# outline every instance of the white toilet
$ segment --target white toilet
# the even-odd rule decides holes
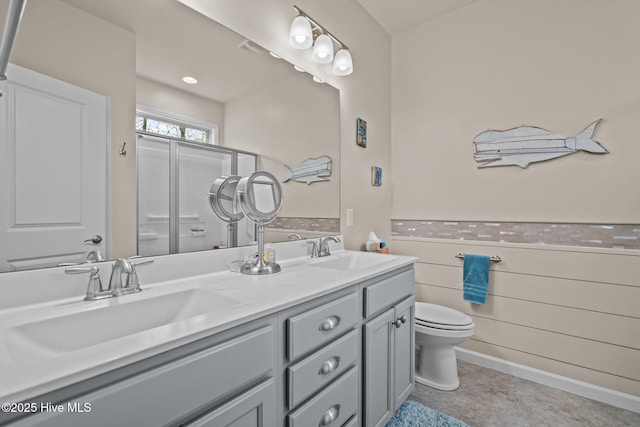
[[[449,391],[457,389],[459,385],[456,356],[454,346],[473,336],[474,328],[474,323],[472,318],[466,314],[456,310],[442,306],[428,303],[415,302],[415,329],[416,361],[415,380],[420,383],[441,390]]]

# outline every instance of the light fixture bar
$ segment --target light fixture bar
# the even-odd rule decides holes
[[[348,47],[336,37],[327,30],[316,21],[312,18],[296,5],[293,5],[293,7],[299,15],[305,17],[312,25],[321,30],[322,34],[324,34],[328,36],[334,41],[341,46],[341,48],[348,50]]]

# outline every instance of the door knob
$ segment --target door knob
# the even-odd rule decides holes
[[[96,244],[96,245],[102,242],[103,239],[101,235],[94,235],[93,237],[84,241],[86,243],[91,242],[89,243]]]

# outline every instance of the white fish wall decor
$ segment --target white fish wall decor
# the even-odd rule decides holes
[[[601,118],[590,125],[575,137],[570,137],[558,134],[536,127],[524,126],[502,131],[491,130],[480,133],[473,139],[474,153],[474,159],[480,163],[479,168],[498,166],[516,165],[525,168],[531,163],[544,161],[582,151],[597,154],[607,154],[608,150],[592,138],[601,120]]]
[[[285,168],[283,182],[286,182],[292,180],[309,184],[320,181],[327,181],[332,172],[332,162],[330,157],[326,156],[322,156],[315,158],[309,158],[302,161],[294,168],[290,168],[286,165],[283,167]]]

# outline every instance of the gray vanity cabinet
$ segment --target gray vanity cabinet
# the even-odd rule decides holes
[[[384,426],[414,388],[414,293],[413,269],[408,269],[399,273],[383,276],[363,285],[364,305],[364,317],[363,332],[364,342],[363,355],[364,382],[363,387],[364,403],[363,407],[364,425],[368,427]]]

